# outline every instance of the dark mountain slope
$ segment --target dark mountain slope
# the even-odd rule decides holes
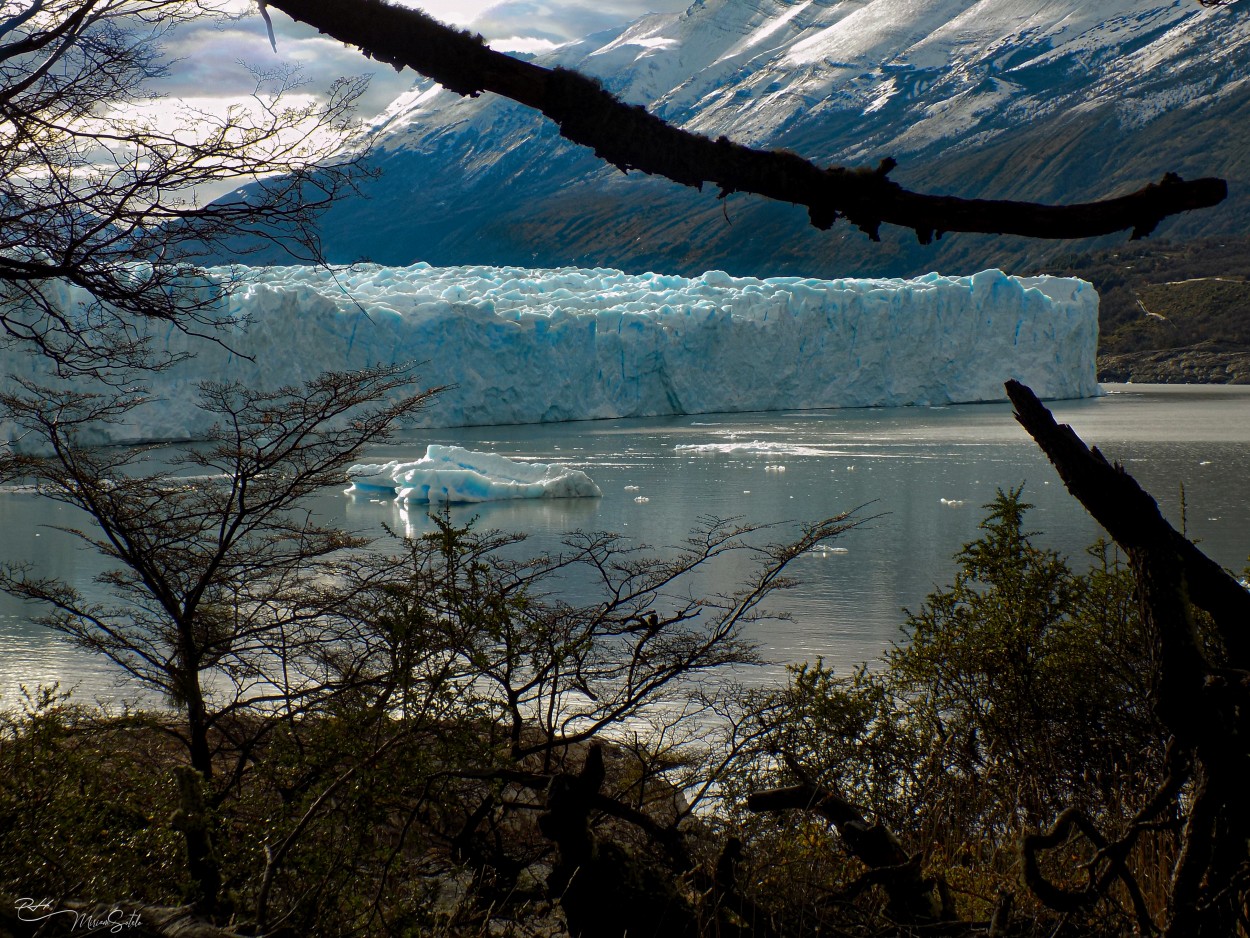
[[[1166,382],[1223,382],[1250,383],[1250,237],[1208,238],[1138,243],[1090,253],[1056,258],[1046,269],[1051,272],[1082,277],[1096,285],[1100,295],[1100,379],[1106,381]]]

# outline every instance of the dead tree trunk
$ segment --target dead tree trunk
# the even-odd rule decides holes
[[[541,831],[558,846],[559,858],[548,880],[549,891],[563,909],[572,938],[629,938],[638,934],[655,938],[698,938],[698,920],[696,912],[674,884],[673,879],[614,844],[599,840],[591,830],[590,815],[600,803],[599,790],[606,776],[601,748],[598,743],[590,745],[583,769],[579,775],[561,774],[552,778],[547,795],[547,810],[538,821]]]
[[[1164,934],[1170,938],[1234,935],[1239,926],[1250,930],[1246,904],[1250,894],[1250,807],[1245,785],[1250,777],[1250,593],[1165,520],[1154,501],[1121,466],[1109,463],[1098,450],[1087,447],[1069,426],[1058,424],[1029,388],[1011,380],[1006,386],[1018,419],[1054,464],[1068,489],[1124,550],[1136,576],[1143,623],[1151,654],[1151,697],[1157,714],[1171,736],[1167,776],[1151,806],[1157,811],[1179,802],[1184,814],[1181,850],[1173,871]],[[1204,642],[1191,612],[1194,606],[1209,613],[1216,633]],[[1108,856],[1122,855],[1124,844],[1137,833],[1131,829],[1124,839],[1101,850]],[[1148,810],[1138,816],[1136,828],[1151,822]]]

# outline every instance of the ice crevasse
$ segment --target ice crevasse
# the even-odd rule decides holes
[[[209,276],[238,284],[220,301],[231,324],[221,347],[171,330],[152,337],[157,347],[194,355],[149,380],[153,399],[123,424],[102,428],[98,442],[194,439],[211,421],[196,406],[200,381],[236,380],[254,388],[299,382],[327,370],[353,369],[377,363],[415,362],[420,385],[447,386],[416,419],[423,426],[487,425],[700,413],[971,402],[1004,399],[1003,381],[1015,377],[1048,399],[1096,396],[1097,291],[1077,278],[1016,278],[992,269],[968,276],[927,275],[909,280],[734,277],[716,270],[694,278],[603,269],[534,269],[478,266],[435,268],[423,263],[403,268],[360,265],[346,269],[292,267],[209,269]],[[6,374],[39,378],[40,360],[19,347],[0,349]],[[71,285],[57,285],[57,302],[72,310],[84,300]]]

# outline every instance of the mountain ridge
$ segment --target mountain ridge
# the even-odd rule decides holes
[[[1236,223],[1250,142],[1242,118],[1250,108],[1250,0],[1208,10],[1189,0],[1112,0],[1096,10],[1073,0],[916,0],[901,10],[894,0],[700,0],[680,14],[659,14],[561,47],[536,61],[589,73],[611,91],[689,130],[757,146],[786,148],[821,162],[873,164],[886,155],[901,160],[893,178],[921,191],[1038,201],[1077,201],[1138,187],[1168,172],[1230,176],[1235,196],[1221,211],[1168,223],[1172,235]],[[724,203],[661,180],[624,177],[558,136],[555,126],[517,105],[495,98],[464,99],[422,80],[367,129],[382,179],[365,185],[373,200],[339,204],[322,223],[329,256],[334,261],[572,264],[691,273],[718,266],[738,274],[911,274],[956,263],[966,268],[1033,259],[1053,246],[1020,246],[1017,239],[951,237],[934,248],[916,251],[910,233],[894,234],[880,247],[848,229],[812,233],[802,211],[744,195]]]

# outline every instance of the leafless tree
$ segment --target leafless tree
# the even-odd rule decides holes
[[[1153,796],[1119,838],[1107,835],[1076,805],[1061,813],[1050,829],[1025,838],[1022,851],[1024,880],[1050,907],[1065,912],[1087,906],[1121,880],[1130,891],[1144,933],[1159,931],[1167,938],[1244,934],[1250,926],[1250,852],[1250,812],[1246,804],[1245,782],[1250,765],[1250,592],[1164,519],[1156,502],[1120,464],[1111,464],[1097,448],[1089,448],[1068,425],[1059,425],[1030,389],[1012,380],[1006,386],[1018,420],[1052,462],[1069,491],[1125,550],[1134,573],[1150,665],[1148,674],[1150,703],[1169,736],[1164,773]],[[1182,815],[1179,849],[1168,888],[1166,921],[1153,923],[1125,861],[1141,835],[1160,825],[1169,811]],[[1084,869],[1085,881],[1079,888],[1050,881],[1039,858],[1061,846],[1067,851],[1077,833],[1097,850]],[[1199,627],[1197,609],[1210,616],[1206,629]]]
[[[83,510],[94,525],[65,528],[118,565],[98,578],[117,601],[92,601],[71,584],[11,564],[0,570],[0,588],[52,610],[42,621],[75,643],[104,656],[171,703],[180,720],[164,728],[181,743],[198,778],[187,783],[186,803],[196,804],[195,786],[208,783],[208,805],[218,804],[244,772],[274,714],[293,716],[313,710],[352,684],[355,673],[326,666],[343,636],[334,607],[350,599],[342,590],[318,588],[336,577],[339,559],[369,541],[318,522],[301,500],[323,487],[341,482],[363,447],[386,441],[397,423],[425,401],[431,392],[411,394],[406,368],[379,366],[355,372],[326,374],[300,386],[260,392],[234,384],[204,385],[202,406],[217,418],[205,445],[180,451],[167,467],[152,467],[150,448],[85,448],[76,441],[80,430],[127,413],[133,402],[129,397],[33,387],[0,394],[0,411],[45,443],[38,454],[9,453],[0,458],[0,481],[33,480],[45,496]],[[193,870],[211,904],[214,888]]]
[[[744,743],[732,718],[745,696],[733,680],[734,668],[760,661],[743,627],[764,617],[767,597],[793,583],[784,572],[797,556],[861,523],[847,514],[806,526],[788,543],[761,543],[761,529],[709,517],[679,546],[660,551],[605,533],[571,533],[557,552],[517,559],[520,536],[453,525],[448,513],[435,514],[435,531],[406,540],[399,556],[357,555],[354,572],[339,582],[351,600],[336,609],[358,620],[335,650],[345,672],[374,675],[360,704],[386,707],[395,733],[429,733],[435,695],[449,702],[436,723],[441,738],[470,734],[465,753],[448,755],[423,778],[417,769],[409,783],[440,808],[423,811],[402,836],[448,842],[459,862],[486,875],[502,902],[513,888],[529,846],[520,831],[535,805],[534,794],[548,790],[602,740],[609,740],[611,775],[581,806],[620,824],[661,852],[675,873],[697,875],[685,836],[686,823],[713,792]],[[750,554],[756,566],[733,594],[705,595],[697,584],[709,568]],[[568,915],[571,900],[562,883],[552,886]],[[292,829],[292,839],[307,834],[303,827]]]
[[[661,553],[615,534],[576,532],[566,535],[562,551],[516,561],[508,553],[524,536],[454,526],[448,517],[435,515],[436,532],[404,542],[407,556],[384,560],[390,577],[371,572],[360,580],[374,588],[353,591],[364,603],[360,617],[389,634],[421,635],[420,646],[445,649],[465,661],[457,672],[475,675],[466,693],[501,731],[511,759],[522,762],[537,756],[542,771],[550,771],[553,753],[593,740],[607,731],[657,715],[662,719],[681,719],[691,705],[703,705],[700,678],[734,665],[758,662],[754,647],[742,639],[742,628],[764,615],[761,605],[772,592],[793,585],[784,572],[793,559],[860,523],[845,514],[808,527],[792,542],[765,545],[753,542],[760,528],[709,517],[677,548]],[[730,555],[747,553],[758,559],[759,567],[733,595],[697,595],[696,576]],[[557,597],[570,588],[590,598],[580,603]],[[377,562],[362,557],[363,571]]]
[[[153,84],[171,68],[161,51],[162,39],[182,22],[221,14],[222,0],[0,0],[0,336],[35,347],[63,372],[117,377],[128,369],[152,367],[165,361],[145,340],[146,325],[158,320],[187,332],[214,336],[229,278],[211,290],[186,289],[197,274],[197,261],[243,232],[263,243],[278,242],[296,257],[317,260],[320,252],[310,219],[353,182],[357,161],[330,157],[349,126],[352,105],[364,89],[364,79],[339,79],[324,97],[293,105],[291,92],[298,79],[292,72],[257,74],[253,97],[215,115],[157,98]],[[207,185],[261,183],[250,198],[202,206],[197,195]]]

